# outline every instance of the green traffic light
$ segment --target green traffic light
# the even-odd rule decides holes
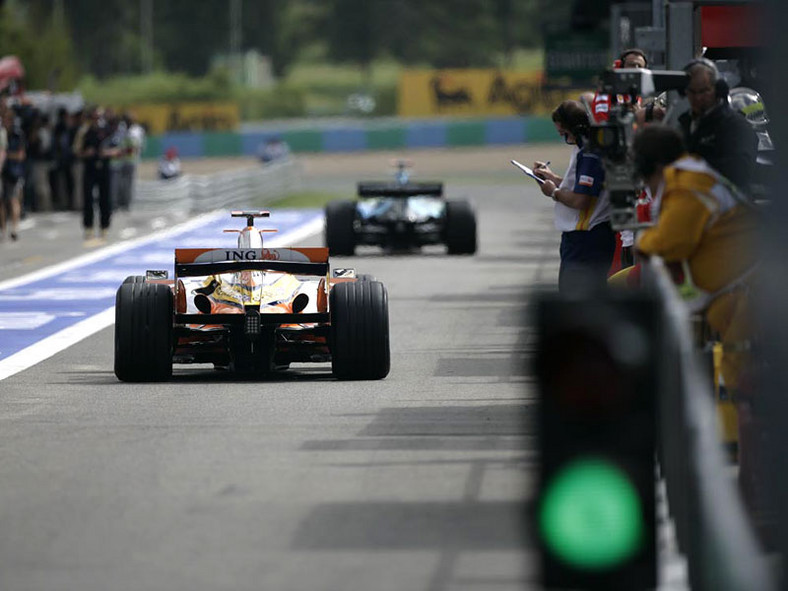
[[[597,457],[588,457],[575,461],[558,472],[544,490],[539,513],[539,528],[542,539],[554,555],[560,560],[575,567],[593,571],[603,570],[617,566],[631,557],[641,549],[644,539],[644,527],[639,496],[626,474],[615,464]]]

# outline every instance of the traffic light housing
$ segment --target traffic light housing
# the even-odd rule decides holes
[[[539,388],[538,431],[540,466],[536,514],[533,519],[540,552],[544,587],[567,589],[648,589],[656,587],[655,475],[657,364],[660,337],[658,301],[642,292],[624,294],[595,295],[586,299],[571,299],[557,295],[540,297],[536,302],[538,346],[534,366]]]

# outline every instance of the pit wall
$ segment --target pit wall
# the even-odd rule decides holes
[[[255,156],[261,144],[276,135],[287,142],[293,152],[347,152],[371,150],[385,150],[517,144],[540,142],[561,141],[550,118],[543,116],[474,119],[410,120],[393,120],[389,122],[351,121],[341,123],[305,125],[282,127],[273,126],[235,132],[176,132],[148,136],[143,158],[157,158],[170,147],[176,148],[181,158]]]

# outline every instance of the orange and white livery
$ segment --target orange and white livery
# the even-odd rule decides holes
[[[265,211],[233,211],[230,216],[246,218],[245,228],[225,231],[239,233],[236,248],[187,248],[175,250],[174,279],[164,279],[164,271],[149,271],[146,277],[129,277],[119,289],[116,300],[115,373],[123,381],[154,381],[170,378],[173,363],[211,363],[218,368],[250,373],[265,373],[288,368],[293,362],[331,362],[333,375],[346,379],[381,379],[389,373],[388,297],[384,285],[368,276],[356,277],[354,270],[340,269],[330,272],[328,248],[315,247],[265,248],[262,235],[273,230],[255,228],[254,221],[271,215]]]

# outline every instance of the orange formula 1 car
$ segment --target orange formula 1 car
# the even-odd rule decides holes
[[[331,362],[333,375],[341,379],[383,379],[389,372],[390,360],[387,292],[383,284],[366,275],[357,276],[352,269],[337,269],[330,273],[327,248],[263,248],[262,232],[253,226],[255,218],[270,216],[268,212],[231,212],[231,216],[247,218],[246,228],[227,232],[238,232],[238,248],[175,249],[175,279],[167,279],[167,271],[148,271],[145,276],[128,277],[116,292],[115,373],[121,381],[164,381],[171,377],[173,363],[213,363],[215,367],[249,373],[267,373],[286,368],[293,362]]]

